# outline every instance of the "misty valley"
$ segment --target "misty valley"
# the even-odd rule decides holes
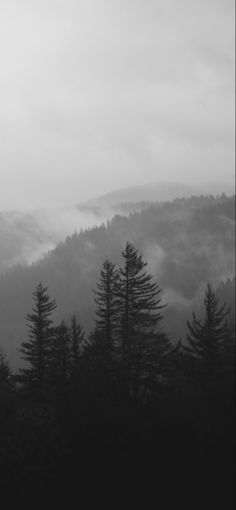
[[[75,509],[164,510],[234,510],[235,504],[235,114],[235,1],[225,0],[0,0],[0,413],[0,510]]]
[[[235,296],[235,195],[192,193],[192,189],[182,193],[173,186],[167,195],[161,190],[135,188],[104,196],[96,200],[59,210],[0,212],[0,455],[1,489],[10,498],[24,498],[27,503],[38,489],[43,500],[46,492],[54,497],[76,497],[77,485],[87,483],[124,488],[129,479],[129,490],[135,481],[135,495],[139,493],[138,485],[148,488],[148,494],[157,491],[160,502],[174,497],[188,503],[187,507],[213,508],[217,501],[223,508],[230,509],[233,499],[234,454]]]

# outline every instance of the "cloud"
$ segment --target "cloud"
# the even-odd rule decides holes
[[[208,179],[224,177],[232,178],[234,171],[234,30],[233,22],[234,5],[232,0],[179,0],[150,0],[146,3],[142,0],[70,0],[66,2],[58,0],[23,1],[2,0],[0,8],[0,42],[1,62],[0,107],[1,178],[2,182],[0,199],[8,208],[15,202],[26,204],[37,201],[37,205],[81,199],[127,184],[162,179],[188,178],[197,181],[200,173]]]
[[[0,214],[0,235],[1,239],[0,254],[0,273],[17,264],[31,264],[44,256],[49,251],[53,250],[59,243],[64,241],[66,237],[85,229],[100,225],[104,223],[114,215],[114,210],[107,208],[98,210],[96,214],[89,210],[83,210],[70,207],[66,208],[35,210],[29,213],[12,212],[4,214]],[[92,243],[87,242],[86,246],[89,252],[93,247]]]
[[[146,248],[144,256],[148,264],[148,266],[150,273],[157,275],[162,272],[161,271],[161,267],[162,263],[166,257],[165,251],[164,251],[162,247],[156,244],[154,245],[152,244]]]

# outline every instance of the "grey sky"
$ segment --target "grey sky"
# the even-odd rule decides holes
[[[58,204],[83,200],[118,187],[156,180],[192,181],[217,179],[232,180],[234,173],[234,0],[0,0],[0,209]]]

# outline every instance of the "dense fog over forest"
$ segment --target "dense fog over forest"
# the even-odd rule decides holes
[[[66,0],[0,0],[0,461],[0,501],[3,508],[47,508],[82,506],[101,506],[108,500],[110,509],[119,498],[121,508],[140,506],[143,490],[145,507],[193,509],[235,509],[235,188],[234,75],[234,0]]]

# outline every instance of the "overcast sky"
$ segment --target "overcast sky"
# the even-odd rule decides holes
[[[37,206],[77,202],[126,185],[158,180],[191,181],[220,179],[232,181],[234,173],[234,0],[0,0],[0,209]]]

